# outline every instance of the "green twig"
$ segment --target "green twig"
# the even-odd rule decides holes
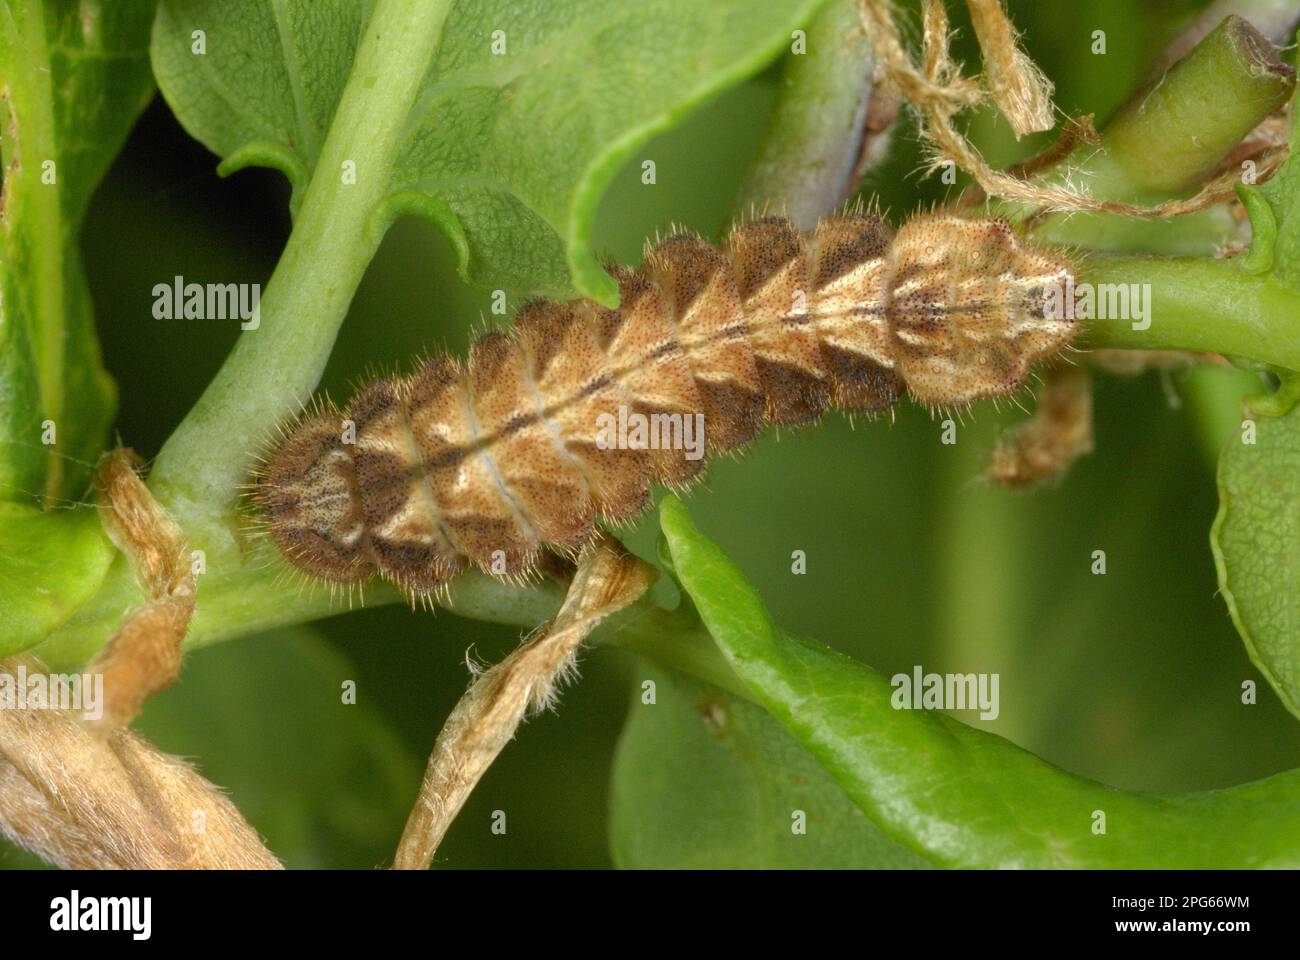
[[[355,61],[286,247],[261,300],[260,326],[245,331],[216,377],[162,449],[151,475],[151,489],[194,538],[212,534],[211,522],[227,512],[246,477],[257,445],[271,426],[300,407],[316,385],[357,286],[384,233],[371,219],[390,187],[389,174],[420,86],[436,54],[451,0],[378,0],[358,47]],[[355,164],[355,182],[344,182],[343,169],[346,162]],[[213,441],[217,438],[243,437],[243,445]],[[194,530],[195,520],[208,520],[209,530]]]
[[[716,646],[688,599],[684,598],[679,610],[669,611],[645,602],[636,604],[612,617],[593,634],[592,642],[596,645],[607,644],[649,657],[658,663],[712,684],[746,700],[754,701],[754,696],[731,668]]]
[[[1292,370],[1300,370],[1300,304],[1294,292],[1266,278],[1252,275],[1234,260],[1211,260],[1196,258],[1123,257],[1093,254],[1083,260],[1080,279],[1095,286],[1113,284],[1149,290],[1149,329],[1138,329],[1145,321],[1114,317],[1087,320],[1086,344],[1092,347],[1220,353]]]
[[[1125,190],[1131,195],[1151,192],[1163,196],[1194,190],[1214,173],[1226,155],[1262,120],[1286,104],[1295,86],[1295,70],[1281,61],[1271,43],[1244,19],[1231,15],[1161,78],[1129,100],[1101,135],[1106,151],[1094,158],[1094,185],[1112,195],[1107,188]]]
[[[735,207],[740,214],[766,209],[781,212],[800,228],[807,229],[853,194],[854,178],[864,137],[864,122],[872,92],[873,51],[858,16],[857,0],[833,0],[812,22],[806,32],[806,48],[795,48],[786,58],[781,78],[780,93],[760,149],[743,182]]]
[[[1085,185],[1091,195],[1128,202],[1151,204],[1193,192],[1220,165],[1230,150],[1295,93],[1295,71],[1281,62],[1269,41],[1240,17],[1229,16],[1164,75],[1133,97],[1102,132],[1103,149],[1077,160],[1079,151],[1035,177],[1040,183]],[[1261,197],[1251,196],[1258,233],[1250,255],[1234,259],[1087,254],[1080,261],[1080,280],[1097,288],[1114,284],[1149,293],[1150,324],[1126,316],[1088,318],[1086,340],[1088,346],[1128,349],[1160,349],[1227,354],[1286,369],[1300,370],[1300,312],[1295,295],[1267,275],[1272,241],[1258,232],[1270,223],[1271,214]],[[1209,254],[1237,228],[1225,206],[1173,221],[1143,221],[1111,215],[1072,214],[1048,217],[1032,229],[1036,239],[1100,250]]]
[[[1098,198],[1147,205],[1192,194],[1221,165],[1228,153],[1262,121],[1284,106],[1295,90],[1295,70],[1280,61],[1272,45],[1244,19],[1229,16],[1162,77],[1133,96],[1100,133],[1103,149],[1079,148],[1031,178],[1044,185],[1074,187]],[[1110,214],[1073,213],[1048,216],[1032,228],[1036,240],[1093,249],[1208,256],[1240,227],[1224,206],[1167,221],[1148,221]],[[1032,213],[1029,207],[998,203],[997,208],[1019,219]]]
[[[200,579],[198,609],[186,645],[192,646],[259,628],[313,619],[337,608],[322,591],[300,591],[296,602],[286,597],[285,566],[263,545],[249,546],[241,536],[236,500],[259,444],[269,438],[271,429],[305,402],[320,377],[357,286],[382,237],[390,208],[382,202],[390,186],[389,175],[415,98],[437,52],[451,0],[378,0],[359,44],[354,64],[283,254],[261,300],[259,326],[245,331],[215,378],[161,451],[149,481],[154,494],[184,529],[191,546],[204,552],[207,571]],[[39,651],[55,664],[81,661],[106,643],[121,612],[143,600],[129,565],[119,556],[97,596],[42,645]],[[344,182],[343,169],[347,160],[355,164],[355,182]]]

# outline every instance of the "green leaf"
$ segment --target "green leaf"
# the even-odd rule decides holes
[[[185,0],[160,4],[153,32],[151,55],[161,91],[189,133],[224,159],[220,169],[224,176],[250,165],[279,169],[291,180],[295,211],[310,179],[353,62],[360,34],[370,14],[371,4],[345,0],[274,3],[263,0]]]
[[[360,679],[350,661],[311,629],[300,627],[263,634],[189,657],[178,684],[149,701],[137,725],[160,749],[189,758],[208,779],[223,788],[276,855],[292,868],[372,867],[390,859],[420,778],[421,766],[380,717],[374,704],[385,693],[362,684],[356,687],[355,703],[344,703],[344,683]]]
[[[612,177],[651,135],[670,127],[700,102],[757,70],[788,43],[791,29],[805,22],[822,0],[714,0],[706,4],[664,0],[617,5],[598,0],[478,0],[456,4],[448,16],[439,53],[420,86],[393,169],[367,170],[365,157],[356,157],[356,176],[388,178],[379,221],[410,211],[430,217],[448,237],[459,257],[462,274],[522,293],[562,296],[576,290],[612,304],[617,289],[588,248],[597,205]],[[189,132],[225,159],[223,173],[251,163],[275,167],[290,176],[297,206],[315,165],[353,60],[369,6],[352,2],[164,0],[154,29],[153,57],[160,88]],[[196,30],[204,30],[206,54],[192,53]]]
[[[1254,443],[1243,442],[1241,432],[1229,442],[1219,461],[1220,508],[1212,529],[1212,544],[1222,593],[1251,658],[1291,712],[1300,718],[1300,407],[1294,407],[1283,417],[1260,417],[1255,423]]]
[[[0,632],[0,657],[27,648],[70,617],[75,610],[91,596],[103,580],[115,551],[103,532],[97,510],[89,507],[49,513],[21,504],[0,502],[0,610],[3,614]]]
[[[1286,707],[1300,718],[1300,438],[1300,412],[1295,407],[1300,382],[1293,368],[1279,371],[1282,387],[1270,396],[1248,398],[1247,406],[1255,420],[1255,443],[1230,442],[1221,455],[1218,476],[1220,506],[1210,535],[1222,594],[1251,659],[1268,680]],[[1249,254],[1241,260],[1246,271],[1262,275],[1262,281],[1293,293],[1300,288],[1300,132],[1293,111],[1292,152],[1280,171],[1263,186],[1239,186],[1237,191],[1251,219],[1253,238]],[[1275,318],[1269,326],[1284,333],[1283,318]]]
[[[893,709],[891,683],[861,664],[834,651],[787,637],[772,623],[758,595],[724,554],[695,528],[679,499],[668,497],[661,506],[660,521],[682,584],[730,665],[772,715],[810,752],[883,833],[944,865],[966,867],[1223,868],[1300,866],[1300,769],[1222,790],[1162,795],[1127,793],[1062,771],[996,735],[978,731],[939,713]],[[1099,814],[1104,814],[1105,834],[1093,832]]]
[[[881,834],[822,767],[761,708],[682,674],[653,669],[641,660],[637,693],[616,754],[611,791],[611,848],[616,863],[623,868],[695,868],[718,869],[793,868],[921,868],[930,864]],[[655,703],[643,703],[640,684],[650,679],[655,685]]]
[[[101,365],[77,238],[89,199],[153,90],[146,50],[152,5],[141,3],[2,0],[0,8],[0,142],[4,184],[0,215],[0,498],[11,500],[77,495],[84,490],[91,464],[103,449],[115,407],[115,389]]]

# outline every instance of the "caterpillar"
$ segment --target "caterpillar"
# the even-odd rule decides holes
[[[343,410],[322,402],[281,433],[253,475],[252,496],[278,549],[298,570],[333,583],[355,583],[378,573],[412,597],[434,593],[470,563],[497,577],[517,579],[534,570],[544,550],[576,551],[593,535],[597,521],[625,522],[649,507],[651,482],[680,488],[699,478],[707,456],[739,448],[767,426],[796,426],[818,420],[831,408],[874,415],[891,407],[904,392],[923,405],[948,408],[1016,392],[1037,364],[1065,348],[1077,325],[1051,308],[1051,291],[1064,289],[1074,270],[1063,252],[1022,242],[1006,220],[935,213],[913,217],[895,232],[880,215],[859,211],[823,220],[806,232],[775,216],[737,225],[720,247],[683,232],[650,246],[640,269],[609,266],[621,294],[616,310],[590,300],[530,302],[520,309],[510,332],[491,331],[474,340],[465,363],[444,354],[427,359],[406,377],[377,377],[359,390]],[[638,417],[637,424],[703,423],[703,444],[694,454],[682,443],[610,442],[608,426]]]

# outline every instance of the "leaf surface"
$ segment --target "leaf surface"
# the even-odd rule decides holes
[[[725,657],[762,705],[816,758],[860,808],[888,836],[945,866],[990,868],[1203,868],[1294,867],[1300,864],[1300,769],[1222,790],[1163,795],[1128,793],[1062,771],[998,736],[975,730],[941,713],[894,708],[894,686],[869,668],[828,648],[790,638],[772,623],[759,596],[725,555],[695,527],[681,502],[672,496],[661,503],[660,520],[677,576]]]
[[[705,99],[755,72],[774,57],[823,0],[712,0],[708,3],[661,0],[619,4],[596,0],[479,0],[457,3],[447,18],[437,59],[422,83],[394,168],[373,171],[357,156],[355,175],[389,178],[384,214],[420,213],[441,227],[458,254],[463,274],[514,292],[564,297],[575,291],[612,303],[617,290],[588,247],[599,200],[614,175],[652,135],[671,127]],[[312,173],[349,70],[369,6],[352,2],[164,0],[154,30],[153,58],[161,89],[186,129],[223,158],[223,172],[256,163],[281,169],[294,185],[295,207]],[[205,30],[206,55],[193,54],[194,33]]]

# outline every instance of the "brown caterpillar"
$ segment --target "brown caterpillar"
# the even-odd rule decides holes
[[[608,443],[609,419],[637,414],[661,425],[702,413],[707,454],[731,451],[769,425],[799,425],[818,419],[831,407],[871,414],[891,407],[903,390],[925,405],[947,407],[1013,393],[1025,383],[1032,365],[1059,352],[1075,334],[1075,324],[1049,311],[1049,289],[1062,289],[1074,270],[1062,253],[1023,244],[1005,220],[919,215],[894,232],[879,215],[855,213],[824,220],[806,233],[775,217],[738,225],[720,248],[683,233],[650,247],[640,270],[610,267],[622,296],[617,310],[587,300],[529,303],[521,309],[511,332],[489,332],[472,343],[467,365],[445,355],[432,357],[404,378],[378,378],[361,389],[342,412],[326,405],[306,414],[274,446],[253,480],[254,498],[278,547],[295,567],[327,581],[353,583],[378,572],[410,595],[427,595],[472,563],[490,574],[514,579],[533,570],[543,549],[574,550],[591,538],[598,517],[617,524],[647,508],[651,482],[680,487],[697,478],[704,463],[683,450]]]

